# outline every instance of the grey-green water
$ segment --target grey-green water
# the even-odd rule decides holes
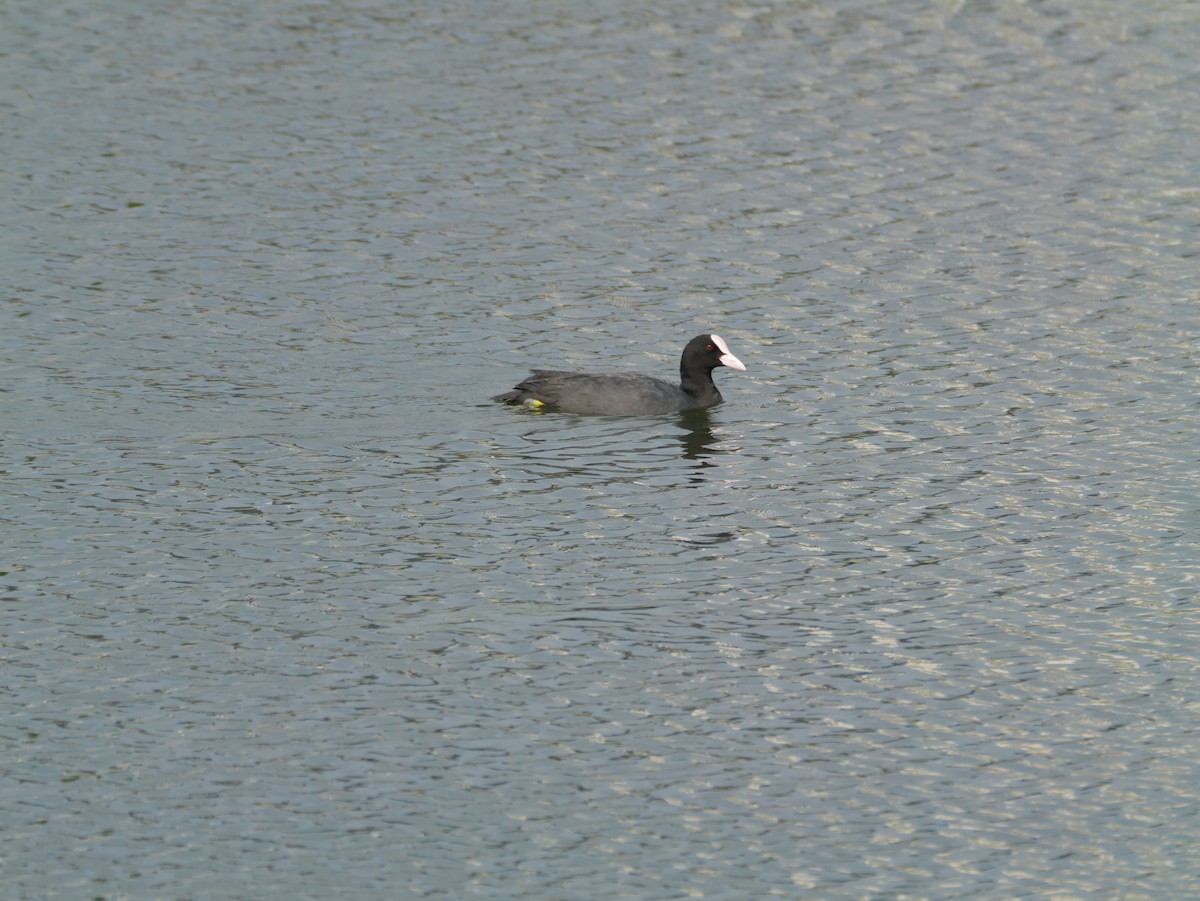
[[[0,875],[4,898],[1184,898],[1200,880],[1200,719],[1197,398],[1200,6],[1183,2],[494,3],[101,2],[77,8],[16,0],[0,11],[3,509]],[[629,419],[534,415],[487,402],[534,366],[673,372],[684,340],[717,330],[750,370],[718,374],[727,403],[704,414]]]

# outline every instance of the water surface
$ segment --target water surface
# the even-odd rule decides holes
[[[1187,2],[1121,3],[541,4],[344,4],[203,2],[158,11],[115,0],[80,10],[17,2],[3,12],[3,238],[4,682],[0,876],[7,897],[850,898],[1187,897],[1200,874],[1197,624],[1196,282],[1199,10]],[[704,413],[638,418],[539,415],[488,403],[533,366],[673,373],[684,341],[705,329],[721,333],[749,370],[717,374],[727,403]]]

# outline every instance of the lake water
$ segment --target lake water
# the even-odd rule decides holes
[[[3,436],[0,880],[5,898],[1153,899],[1193,897],[1200,874],[1200,390],[1200,80],[1200,5],[1186,2],[521,2],[36,3],[14,0],[0,14]],[[541,414],[490,403],[534,366],[673,374],[687,338],[719,332],[749,370],[717,372],[727,403],[705,412],[634,419]]]

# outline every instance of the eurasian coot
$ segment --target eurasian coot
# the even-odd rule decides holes
[[[647,415],[703,408],[722,402],[722,397],[712,379],[712,370],[721,365],[744,371],[746,366],[732,354],[724,340],[713,333],[694,337],[685,347],[680,361],[680,383],[676,384],[640,373],[616,374],[597,374],[544,370],[536,370],[513,389],[496,396],[492,399],[513,405],[522,404],[575,413],[609,415]]]

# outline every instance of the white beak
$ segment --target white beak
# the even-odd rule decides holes
[[[722,354],[719,358],[719,362],[723,365],[741,371],[745,371],[746,367],[736,356],[731,353],[725,341],[714,333],[711,337],[713,341]]]

